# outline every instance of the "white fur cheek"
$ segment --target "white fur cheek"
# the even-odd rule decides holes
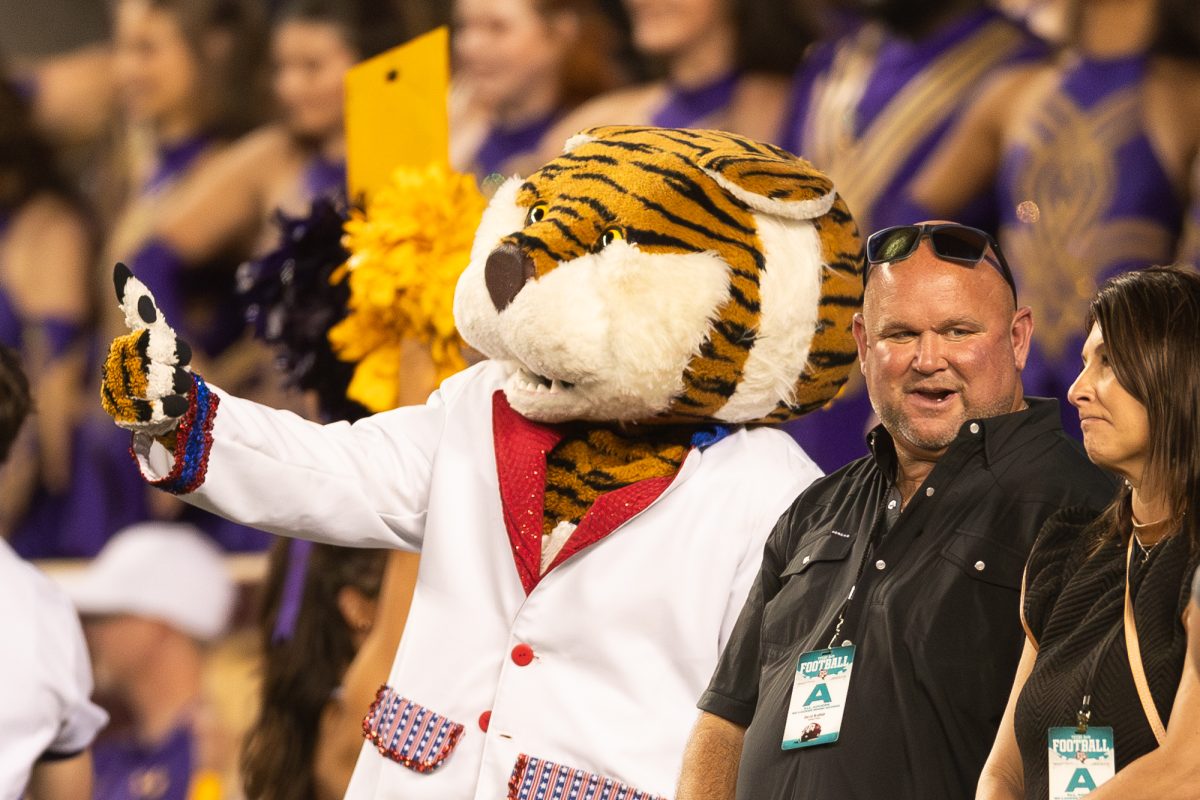
[[[604,374],[609,358],[606,352],[612,311],[602,298],[604,270],[596,268],[594,256],[585,256],[563,264],[547,274],[527,284],[499,317],[499,334],[515,358],[531,370],[539,374],[576,383],[586,380],[608,380],[612,377]]]
[[[456,327],[466,343],[479,352],[490,358],[509,358],[499,330],[499,317],[486,287],[482,262],[478,264],[472,262],[459,278],[454,295],[454,316]]]
[[[526,210],[516,204],[516,195],[522,183],[519,178],[510,178],[497,190],[482,217],[474,239],[469,263],[457,282],[454,300],[454,315],[456,326],[466,342],[475,349],[491,358],[507,358],[508,354],[498,330],[498,314],[486,288],[485,269],[487,258],[503,238],[523,227]]]
[[[618,267],[612,279],[603,288],[612,321],[611,351],[619,378],[616,382],[626,403],[643,406],[635,416],[623,414],[622,419],[639,419],[667,410],[672,400],[683,391],[683,376],[686,368],[708,338],[718,310],[729,298],[729,266],[716,252],[650,255],[641,254]]]
[[[553,422],[575,419],[606,420],[643,420],[664,411],[683,389],[683,372],[709,334],[711,321],[729,295],[729,265],[714,253],[651,255],[623,242],[607,247],[601,254],[580,257],[527,287],[509,309],[515,311],[528,291],[522,315],[510,319],[506,309],[503,322],[507,340],[520,361],[539,373],[578,383],[574,389],[559,393],[521,391],[515,381],[508,392],[510,404],[519,412],[538,421]],[[572,330],[572,336],[563,337],[562,330]]]
[[[768,414],[782,401],[792,402],[796,382],[807,360],[818,317],[823,265],[819,235],[811,222],[756,215],[756,223],[763,248],[765,265],[760,281],[760,320],[755,343],[743,368],[743,377],[734,395],[714,416],[724,421],[741,422],[759,419]]]

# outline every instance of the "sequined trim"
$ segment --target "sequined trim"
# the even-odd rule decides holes
[[[212,429],[220,399],[198,374],[192,373],[193,384],[188,394],[189,407],[177,426],[173,468],[165,477],[150,482],[153,486],[174,494],[187,494],[199,488],[205,480],[212,443]],[[137,457],[132,448],[131,453],[136,461]]]
[[[531,756],[520,754],[509,781],[507,800],[668,800],[664,797],[636,789],[612,779]]]
[[[363,722],[363,735],[382,755],[419,773],[431,772],[439,767],[453,751],[464,731],[464,726],[399,695],[385,684],[381,687]]]

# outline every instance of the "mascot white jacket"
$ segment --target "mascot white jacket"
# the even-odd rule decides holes
[[[445,381],[425,404],[325,426],[224,394],[187,368],[188,351],[156,309],[147,288],[120,266],[116,288],[132,332],[112,342],[101,399],[117,423],[134,431],[133,450],[147,480],[202,508],[276,533],[345,545],[398,547],[422,553],[410,618],[387,683],[364,719],[364,746],[347,797],[443,800],[638,800],[671,796],[696,706],[757,572],[764,540],[787,505],[820,472],[776,423],[817,408],[835,396],[855,359],[850,320],[861,301],[861,250],[854,224],[828,179],[802,160],[771,146],[718,132],[611,127],[590,130],[568,141],[565,153],[525,180],[512,179],[498,190],[485,213],[455,296],[455,318],[464,339],[489,359]]]

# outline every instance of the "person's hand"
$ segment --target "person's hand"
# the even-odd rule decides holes
[[[187,394],[193,383],[190,369],[191,349],[164,320],[148,288],[123,264],[117,263],[113,275],[117,298],[131,332],[113,340],[105,361],[101,389],[101,405],[121,428],[162,438],[172,432],[189,406]]]

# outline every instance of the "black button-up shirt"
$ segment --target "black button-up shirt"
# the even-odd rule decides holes
[[[1056,401],[1030,398],[1028,410],[967,423],[903,510],[894,486],[897,459],[891,438],[880,426],[870,436],[872,454],[811,485],[782,516],[765,547],[763,567],[699,708],[747,727],[736,794],[739,800],[782,798],[867,798],[953,800],[971,797],[1005,705],[1024,638],[1019,619],[1019,594],[1025,561],[1041,523],[1061,506],[1082,504],[1101,509],[1113,496],[1113,481],[1088,461],[1080,446],[1062,432]],[[834,644],[851,641],[857,648],[839,741],[831,744],[784,752],[781,745],[798,658],[804,652],[829,646],[844,605],[844,622]]]

